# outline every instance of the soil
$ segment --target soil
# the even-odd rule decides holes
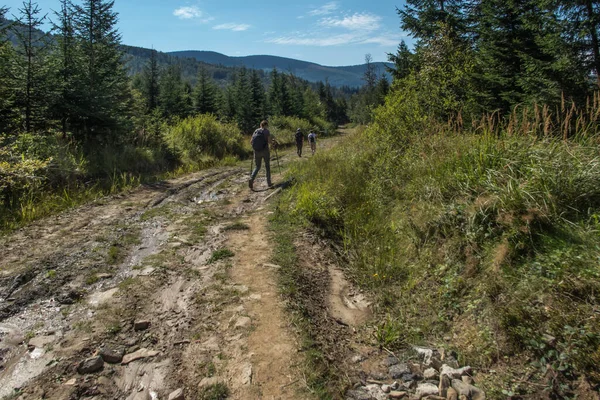
[[[44,399],[166,399],[174,390],[182,388],[187,399],[200,398],[205,391],[225,384],[232,399],[314,399],[304,377],[302,348],[277,287],[278,266],[270,264],[271,247],[267,230],[268,204],[275,198],[262,177],[255,182],[256,192],[247,188],[247,168],[230,167],[207,170],[104,199],[37,222],[0,239],[0,398]],[[371,317],[367,300],[349,285],[339,267],[328,261],[325,252],[316,258],[309,237],[297,247],[307,271],[304,292],[312,310],[316,331],[321,333],[330,359],[346,363],[351,335]],[[103,363],[102,370],[85,374],[78,368],[84,359],[108,353],[126,356],[123,363]],[[281,163],[301,160],[282,150]],[[149,327],[135,330],[139,321],[149,321]],[[274,174],[275,183],[283,178]]]

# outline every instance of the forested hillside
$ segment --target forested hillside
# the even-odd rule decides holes
[[[244,66],[248,68],[257,69],[265,71],[271,70],[275,68],[295,75],[310,82],[328,81],[332,86],[339,87],[359,87],[364,84],[363,75],[370,66],[366,64],[351,66],[330,67],[304,61],[282,57],[263,55],[258,55],[239,57],[230,57],[219,53],[206,51],[178,51],[167,53],[179,57],[192,58],[205,63],[227,66],[238,67]],[[388,79],[390,78],[387,68],[392,65],[390,63],[374,62],[371,66],[378,70],[380,74]]]

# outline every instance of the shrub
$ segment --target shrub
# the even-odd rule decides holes
[[[228,155],[234,155],[240,157],[246,156],[249,152],[244,145],[245,141],[243,136],[235,125],[221,123],[212,115],[207,114],[187,118],[178,122],[165,133],[165,140],[171,150],[180,157],[181,161],[185,164],[200,166],[213,161],[222,159]]]

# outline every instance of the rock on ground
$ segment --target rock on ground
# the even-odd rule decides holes
[[[168,400],[185,400],[183,388],[182,390],[181,388],[176,390],[169,395]]]
[[[92,357],[85,360],[80,363],[77,370],[80,374],[88,374],[96,372],[102,369],[104,361],[101,356],[95,356],[97,357]]]

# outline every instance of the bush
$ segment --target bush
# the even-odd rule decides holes
[[[178,155],[184,164],[200,166],[213,161],[222,159],[229,154],[239,157],[246,157],[249,149],[245,146],[245,139],[234,124],[227,124],[221,123],[212,115],[207,114],[186,118],[168,129],[165,135],[165,140],[171,150]]]

